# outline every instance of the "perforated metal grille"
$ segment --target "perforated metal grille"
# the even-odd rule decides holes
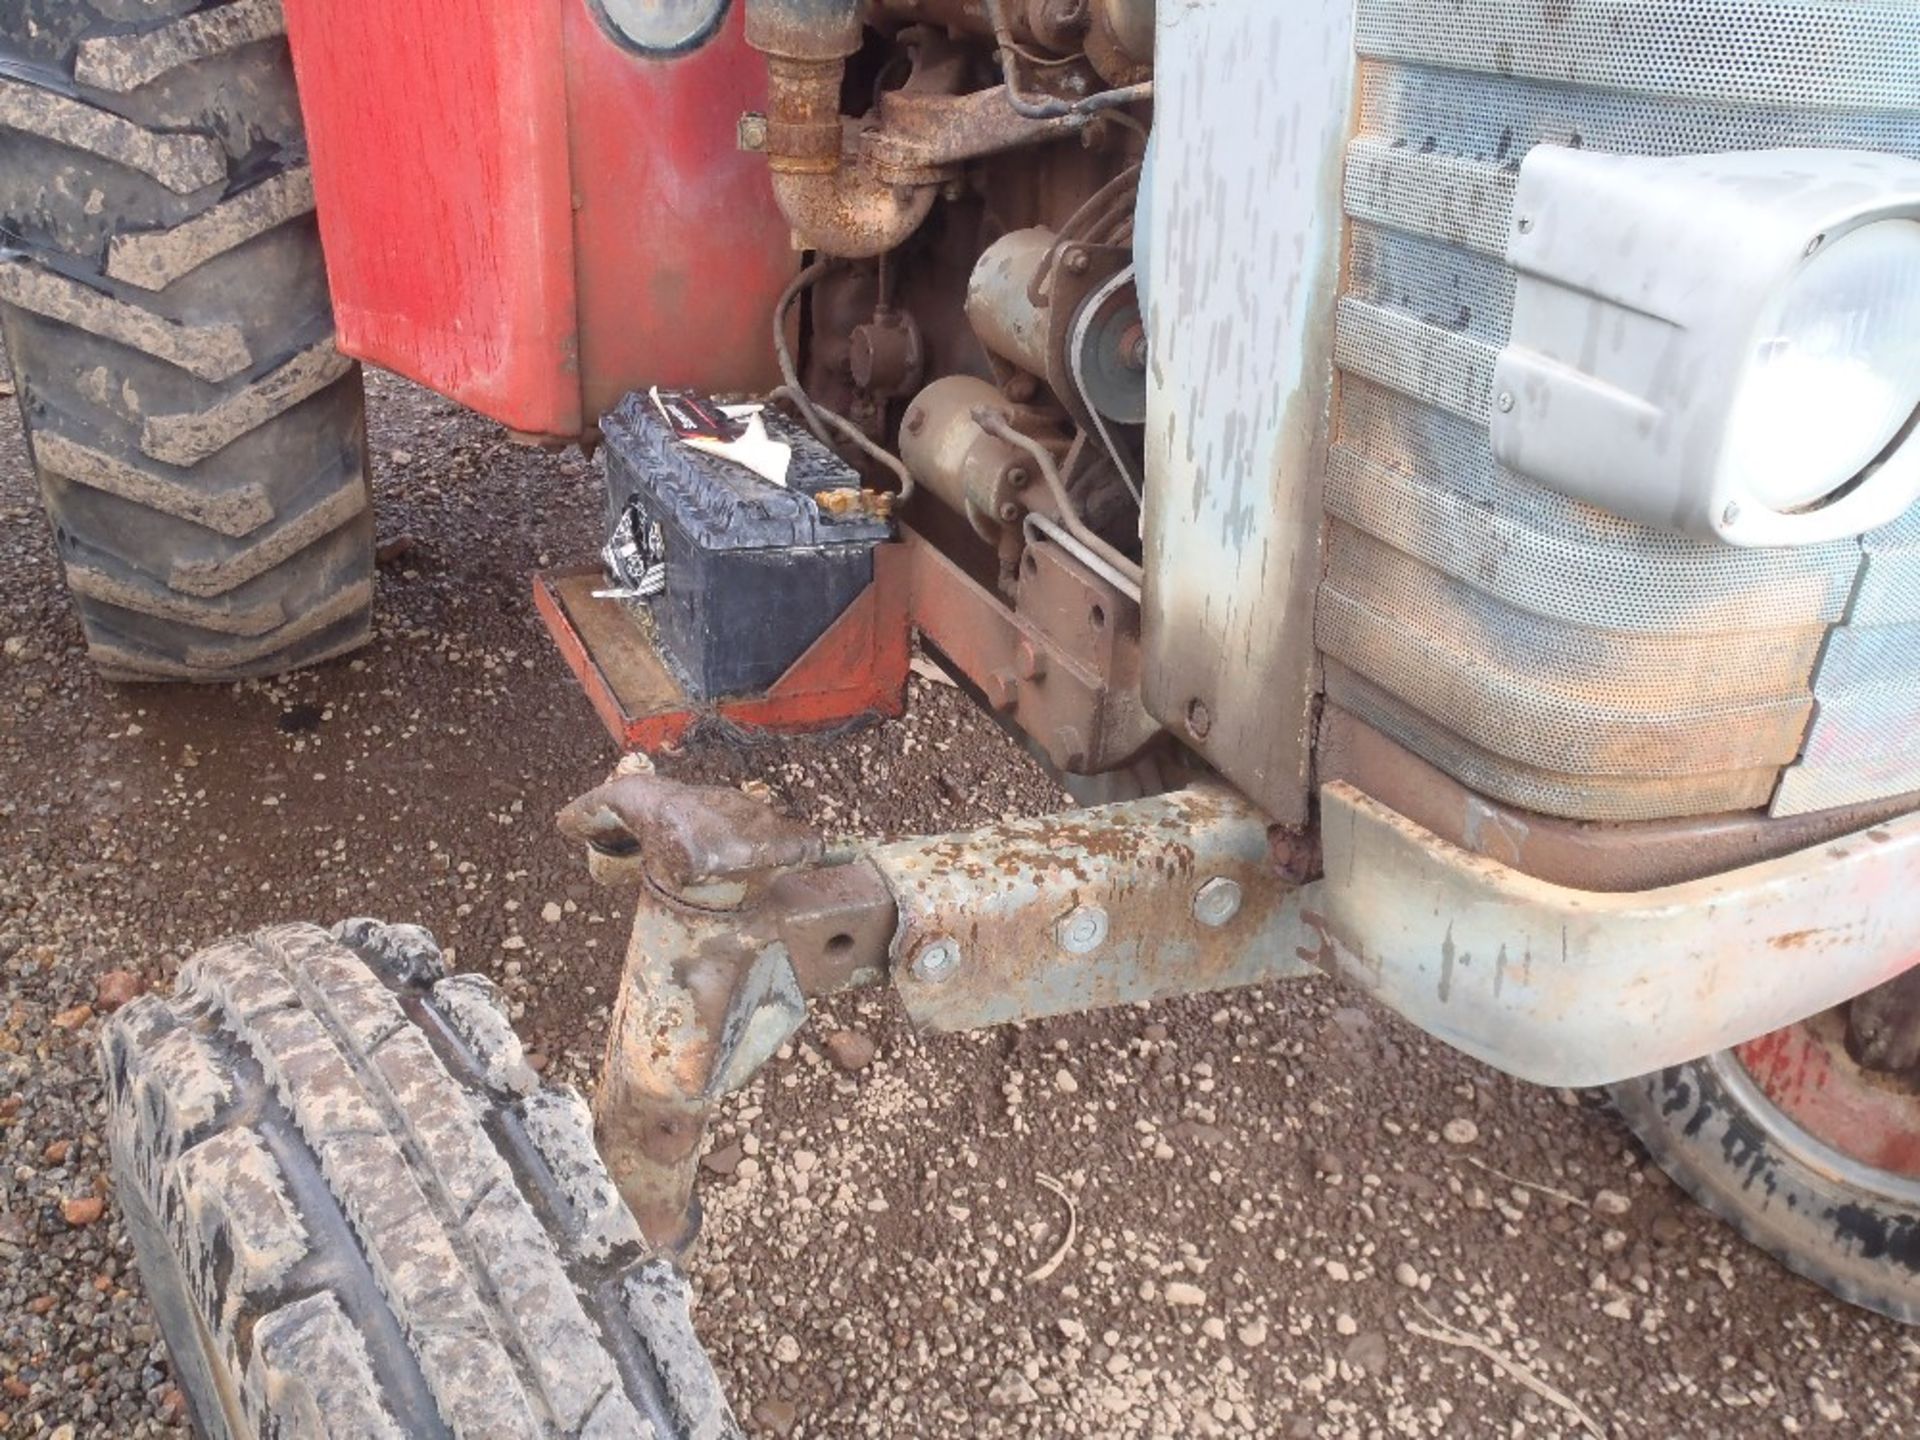
[[[1813,673],[1829,625],[1920,621],[1920,514],[1867,541],[1784,551],[1734,550],[1627,523],[1498,469],[1488,442],[1492,363],[1510,331],[1513,281],[1503,262],[1516,170],[1533,144],[1554,143],[1649,155],[1810,144],[1920,153],[1920,4],[1797,4],[1776,0],[1561,0],[1557,4],[1360,0],[1361,103],[1344,186],[1350,257],[1338,318],[1336,361],[1342,372],[1327,485],[1329,563],[1318,620],[1332,696],[1467,784],[1528,809],[1595,819],[1644,819],[1765,806],[1804,744],[1809,768],[1824,724],[1861,699],[1824,695],[1815,722]],[[1920,657],[1907,632],[1873,641],[1878,696],[1915,693]],[[1883,698],[1870,707],[1876,725],[1892,715]],[[1862,748],[1835,740],[1833,755]]]
[[[1795,814],[1920,790],[1920,508],[1863,539],[1865,562],[1846,623],[1831,629],[1815,678],[1816,711],[1799,762],[1784,774],[1772,808],[1775,814]]]
[[[1914,48],[1914,7],[1896,0],[1809,4],[1775,0],[1553,0],[1548,5],[1497,3],[1397,3],[1393,0],[1369,0],[1358,8],[1357,45],[1361,53],[1427,65],[1659,97],[1680,96],[1740,104],[1823,110],[1898,107],[1920,93],[1920,52]]]
[[[1327,666],[1326,691],[1329,699],[1372,725],[1474,790],[1538,812],[1621,822],[1656,819],[1672,815],[1758,808],[1766,804],[1779,772],[1772,764],[1743,772],[1713,772],[1648,779],[1614,775],[1588,776],[1557,770],[1536,769],[1489,752],[1416,710],[1390,691],[1335,662]]]

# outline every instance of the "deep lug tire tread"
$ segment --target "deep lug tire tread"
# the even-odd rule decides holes
[[[279,926],[202,952],[183,967],[174,998],[143,997],[111,1017],[102,1038],[116,1187],[194,1414],[209,1435],[225,1435],[222,1404],[240,1410],[240,1434],[507,1437],[731,1437],[739,1434],[691,1327],[685,1281],[648,1249],[593,1148],[589,1109],[575,1092],[540,1084],[485,979],[442,975],[430,937],[412,928],[355,920],[330,933],[311,926]]]
[[[0,207],[11,251],[0,263],[0,314],[44,498],[93,660],[112,679],[214,682],[270,674],[344,654],[370,639],[374,563],[363,404],[358,366],[336,352],[308,169],[278,0],[225,0],[221,3],[77,6],[54,23],[0,15],[0,57],[19,57],[0,77]]]

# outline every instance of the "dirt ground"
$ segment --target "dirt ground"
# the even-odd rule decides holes
[[[1920,1350],[1909,1331],[1836,1303],[1742,1244],[1670,1186],[1600,1102],[1515,1084],[1438,1046],[1328,981],[955,1038],[918,1038],[885,994],[835,1002],[753,1086],[730,1101],[707,1161],[698,1318],[748,1431],[769,1436],[1899,1435],[1915,1433]],[[380,532],[416,541],[382,576],[378,640],[357,659],[283,681],[204,690],[115,688],[91,677],[63,596],[11,404],[0,419],[0,1287],[0,1435],[171,1435],[178,1402],[110,1201],[92,1068],[96,976],[123,967],[161,986],[194,948],[266,920],[370,914],[428,924],[465,967],[493,974],[523,1008],[521,1027],[553,1072],[590,1081],[626,926],[551,827],[553,811],[603,776],[615,755],[531,613],[528,572],[593,552],[597,479],[586,462],[514,448],[495,427],[382,377],[372,383]],[[953,828],[1057,803],[1051,784],[951,690],[917,681],[913,716],[842,740],[691,749],[662,768],[708,780],[762,779],[797,812],[847,834]],[[820,1045],[839,1026],[875,1040],[879,1058],[848,1073]],[[1029,1280],[1070,1229],[1074,1240],[1052,1274]]]

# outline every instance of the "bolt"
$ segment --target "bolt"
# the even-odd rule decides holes
[[[1014,709],[1018,701],[1019,679],[1012,670],[1003,668],[994,671],[986,677],[983,687],[985,695],[993,709],[1004,713]]]
[[[1205,739],[1211,728],[1211,717],[1210,712],[1204,701],[1195,697],[1189,703],[1186,709],[1186,726],[1191,737],[1197,740]]]
[[[1085,250],[1077,247],[1068,251],[1064,260],[1065,267],[1072,275],[1085,275],[1090,268],[1091,258]]]
[[[1227,924],[1238,914],[1243,902],[1242,888],[1236,881],[1225,877],[1214,877],[1201,885],[1195,893],[1192,909],[1195,918],[1202,924],[1211,928],[1218,928]]]
[[[1009,500],[1000,506],[997,513],[1003,523],[1011,524],[1017,522],[1020,518],[1021,512],[1020,507]]]
[[[1016,670],[1022,680],[1039,680],[1046,674],[1046,658],[1044,653],[1038,649],[1031,639],[1022,639],[1016,650]]]
[[[1014,466],[1007,470],[1003,478],[1008,487],[1016,491],[1026,488],[1031,482],[1031,475],[1024,467]]]
[[[1084,956],[1093,953],[1103,944],[1108,934],[1109,922],[1106,912],[1097,905],[1081,905],[1063,917],[1056,927],[1057,940],[1062,949],[1071,954]]]
[[[1518,218],[1517,227],[1520,233],[1525,234],[1530,233],[1534,227],[1534,219],[1530,216],[1522,216]]]
[[[1724,509],[1722,515],[1722,521],[1724,525],[1731,526],[1738,520],[1741,514],[1741,508],[1737,502],[1729,502]]]
[[[937,936],[926,942],[917,952],[912,963],[913,973],[924,982],[939,983],[953,975],[960,966],[961,954],[957,941],[945,936]]]
[[[1498,408],[1503,412],[1510,412],[1514,407],[1514,396],[1509,392],[1502,391],[1497,400]]]
[[[1122,336],[1118,346],[1120,362],[1126,367],[1135,370],[1145,370],[1149,354],[1149,343],[1142,325],[1137,323],[1130,326]]]
[[[769,137],[768,121],[766,115],[756,112],[747,112],[740,116],[737,123],[737,146],[743,152],[761,152],[766,149]]]

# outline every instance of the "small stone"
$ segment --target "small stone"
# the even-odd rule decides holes
[[[1406,1261],[1401,1261],[1394,1267],[1394,1280],[1404,1287],[1412,1289],[1419,1288],[1420,1282],[1420,1275],[1416,1268]]]
[[[800,1358],[801,1349],[797,1340],[791,1334],[783,1334],[777,1339],[773,1348],[773,1357],[776,1362],[783,1365],[791,1365]]]
[[[1825,1423],[1837,1423],[1845,1418],[1846,1414],[1843,1405],[1825,1392],[1816,1392],[1813,1396],[1813,1405],[1816,1415]]]
[[[134,972],[123,970],[112,970],[101,975],[96,983],[96,1009],[102,1013],[112,1013],[142,994],[148,988],[144,977]]]
[[[69,1031],[77,1029],[91,1019],[94,1013],[92,1007],[84,1002],[60,1012],[53,1017],[51,1022],[54,1027]]]
[[[1379,1330],[1370,1330],[1356,1336],[1348,1343],[1343,1356],[1349,1365],[1363,1373],[1378,1374],[1384,1371],[1388,1363],[1389,1353],[1386,1337]]]
[[[409,558],[418,547],[419,543],[415,536],[410,533],[403,533],[379,542],[375,550],[375,564],[382,567],[391,566]]]
[[[1165,1300],[1170,1306],[1196,1308],[1204,1306],[1206,1302],[1205,1292],[1199,1287],[1188,1282],[1180,1281],[1172,1281],[1165,1288]]]
[[[551,924],[560,922],[563,917],[562,907],[556,902],[549,901],[544,904],[541,911],[541,917],[544,922]]]
[[[550,1059],[545,1053],[538,1051],[531,1051],[526,1054],[526,1062],[529,1068],[537,1074],[544,1073],[549,1067],[551,1063]]]
[[[523,936],[517,935],[510,935],[501,942],[502,949],[509,951],[523,951],[526,947],[526,942]]]
[[[1624,1195],[1608,1189],[1602,1189],[1595,1196],[1592,1203],[1595,1211],[1600,1214],[1615,1217],[1625,1215],[1631,1209],[1631,1201]]]
[[[71,1150],[71,1142],[64,1138],[47,1143],[42,1152],[44,1163],[50,1166],[58,1166],[65,1163]]]
[[[1442,1128],[1443,1138],[1449,1143],[1462,1146],[1470,1145],[1476,1142],[1479,1137],[1478,1125],[1472,1120],[1464,1117],[1448,1120]]]
[[[730,1177],[734,1175],[743,1157],[742,1147],[736,1142],[713,1150],[703,1157],[701,1164],[709,1172],[722,1177]]]
[[[1063,1338],[1071,1344],[1079,1345],[1087,1343],[1088,1333],[1084,1324],[1076,1318],[1064,1317],[1055,1322]]]
[[[1079,1088],[1078,1082],[1069,1070],[1064,1067],[1058,1070],[1054,1078],[1054,1085],[1059,1092],[1070,1095],[1078,1092]]]
[[[798,1420],[797,1408],[792,1402],[778,1399],[767,1399],[756,1403],[753,1412],[753,1418],[776,1436],[785,1436],[791,1433]]]
[[[877,1053],[877,1046],[869,1036],[855,1030],[841,1029],[826,1035],[823,1046],[830,1058],[842,1069],[850,1073],[859,1072],[871,1064]]]
[[[1202,1331],[1207,1337],[1216,1341],[1224,1341],[1226,1337],[1226,1328],[1224,1320],[1216,1316],[1209,1316],[1202,1324]]]
[[[798,1174],[807,1174],[812,1172],[818,1167],[818,1157],[814,1152],[804,1149],[795,1150],[791,1158],[792,1167]]]
[[[1267,1323],[1263,1317],[1257,1317],[1238,1328],[1236,1334],[1239,1342],[1248,1349],[1257,1349],[1266,1343],[1269,1333]]]
[[[1347,1282],[1351,1277],[1350,1270],[1344,1263],[1337,1260],[1330,1260],[1325,1263],[1324,1270],[1329,1279],[1338,1282]]]
[[[1349,1314],[1342,1312],[1336,1316],[1334,1324],[1336,1333],[1344,1337],[1350,1337],[1358,1333],[1358,1325],[1354,1317]]]
[[[1004,1408],[1029,1405],[1038,1400],[1037,1392],[1018,1369],[1007,1368],[987,1393],[989,1401],[996,1406]]]
[[[65,1198],[61,1203],[61,1213],[67,1224],[76,1228],[87,1226],[97,1222],[104,1214],[104,1201],[95,1195]]]

